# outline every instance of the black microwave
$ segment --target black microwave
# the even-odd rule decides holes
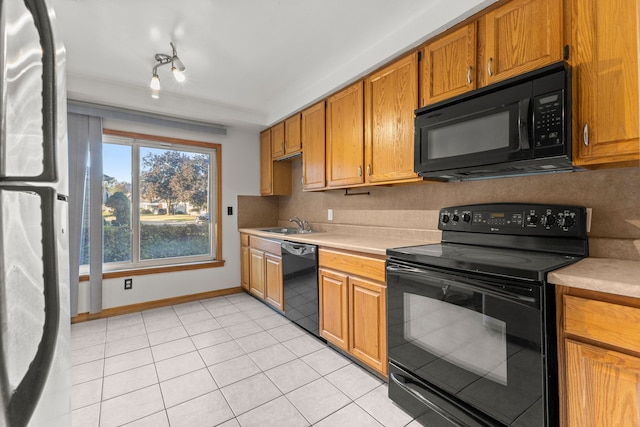
[[[432,105],[416,110],[414,164],[416,172],[427,180],[455,181],[541,173],[575,171],[571,159],[571,118],[570,73],[565,63],[560,62],[520,76]]]

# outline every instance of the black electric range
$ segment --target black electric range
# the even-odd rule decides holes
[[[474,426],[512,426],[527,427],[554,426],[558,423],[557,364],[554,285],[546,281],[548,273],[588,256],[586,209],[578,206],[503,203],[451,207],[440,210],[438,227],[443,231],[441,243],[391,249],[387,250],[389,397],[429,427]]]

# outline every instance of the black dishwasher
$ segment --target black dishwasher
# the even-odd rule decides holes
[[[318,269],[317,246],[313,245],[284,241],[281,243],[283,276],[284,300],[285,316],[308,331],[319,337],[319,314],[318,291]]]

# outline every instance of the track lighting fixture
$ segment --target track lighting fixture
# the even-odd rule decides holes
[[[152,78],[150,83],[150,87],[152,91],[151,96],[156,99],[159,98],[159,93],[161,88],[160,81],[157,71],[159,67],[167,64],[171,64],[171,70],[177,82],[184,82],[185,78],[184,72],[185,66],[179,58],[173,42],[169,42],[172,48],[172,55],[160,53],[155,54],[155,59],[157,62],[154,66],[152,72]]]

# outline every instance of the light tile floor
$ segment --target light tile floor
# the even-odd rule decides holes
[[[414,426],[420,425],[387,398],[387,384],[363,369],[282,316],[247,294],[242,293],[72,325],[72,426],[77,427],[104,427],[125,425],[138,427],[277,426],[350,426]]]

